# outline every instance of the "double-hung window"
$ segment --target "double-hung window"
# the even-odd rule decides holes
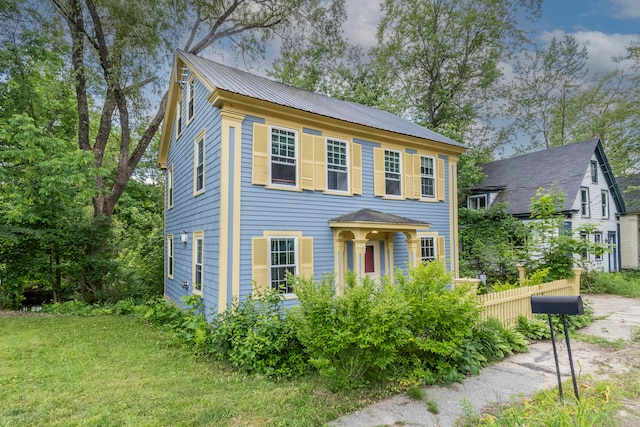
[[[384,154],[385,180],[385,195],[400,196],[402,195],[401,179],[401,153],[398,151],[385,149]]]
[[[187,124],[189,124],[194,117],[195,91],[195,80],[191,79],[188,83],[187,96]]]
[[[429,262],[435,260],[436,256],[435,247],[435,241],[434,237],[421,237],[420,241],[421,247],[421,258],[422,262]]]
[[[580,191],[581,197],[581,216],[584,217],[589,217],[590,215],[590,209],[589,188],[587,187],[582,187]]]
[[[197,195],[204,191],[205,181],[205,136],[201,135],[196,138],[194,146],[194,193]]]
[[[174,203],[174,198],[173,200],[174,195],[173,186],[173,165],[170,165],[167,169],[167,202],[168,208],[172,208]]]
[[[421,177],[421,198],[435,198],[435,174],[434,159],[431,157],[421,156],[421,167],[420,171]]]
[[[271,184],[286,186],[297,186],[297,133],[294,131],[275,127],[271,127],[271,155],[270,162]]]
[[[202,232],[195,232],[193,239],[194,250],[193,257],[193,292],[195,293],[202,294],[203,290],[204,278],[204,236]]]
[[[601,212],[602,218],[609,218],[609,212],[608,195],[608,191],[602,189],[601,194]]]
[[[269,281],[271,288],[277,290],[282,293],[293,293],[293,289],[291,284],[287,279],[287,271],[293,275],[297,274],[297,243],[295,237],[269,237],[270,256],[269,275]]]
[[[327,139],[327,189],[332,191],[349,192],[349,178],[347,148],[347,142],[331,139]]]
[[[602,232],[599,232],[599,231],[594,233],[594,242],[599,245],[602,244]],[[600,250],[596,250],[596,254],[595,259],[597,261],[601,261],[603,258],[602,252]]]
[[[172,234],[167,236],[167,275],[169,279],[173,279],[174,275],[174,239]]]

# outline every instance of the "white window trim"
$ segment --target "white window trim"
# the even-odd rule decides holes
[[[326,166],[326,192],[331,193],[350,194],[351,190],[351,173],[350,145],[349,141],[331,137],[327,137],[325,140],[325,152],[327,153]],[[329,189],[329,172],[328,149],[329,141],[331,141],[345,144],[346,154],[346,160],[347,186],[347,190]]]
[[[602,218],[604,219],[608,219],[610,218],[609,197],[609,192],[606,190],[601,190],[601,208]],[[602,211],[606,211],[607,212],[602,212]]]
[[[175,261],[174,242],[174,238],[173,234],[168,234],[167,237],[167,277],[170,279],[174,279],[175,269]]]
[[[429,236],[425,235],[423,236],[419,236],[419,253],[421,262],[423,262],[428,261],[428,262],[432,261],[437,260],[437,254],[438,256],[437,247],[437,240],[436,236]],[[426,259],[422,256],[423,252],[423,239],[430,239],[432,243],[433,255],[434,256],[430,259]]]
[[[271,242],[275,239],[293,239],[294,243],[294,257],[295,275],[300,274],[300,263],[298,247],[299,241],[297,236],[285,235],[274,235],[272,236],[268,236],[267,241],[268,246],[267,250],[268,262],[268,287],[270,290],[274,289],[272,285],[272,268],[274,265],[272,263]],[[285,292],[281,294],[285,299],[291,299],[296,297],[296,294],[293,292]],[[276,265],[275,267],[280,267],[280,265]]]
[[[586,218],[590,218],[591,216],[590,195],[589,187],[581,187],[580,190],[580,207],[581,217]],[[584,213],[584,211],[583,207],[585,206],[585,202],[583,200],[583,193],[586,192],[586,213]]]
[[[402,199],[403,197],[403,152],[399,150],[385,148],[383,152],[384,183],[385,187],[384,191],[385,197],[389,198]],[[393,152],[398,154],[399,168],[399,173],[398,171],[400,185],[399,190],[400,190],[398,195],[392,194],[388,194],[386,191],[387,174],[386,165],[386,158],[387,152]],[[394,172],[388,172],[391,173],[396,173]]]
[[[431,156],[424,155],[420,155],[420,172],[419,170],[420,178],[420,196],[421,200],[436,200],[438,191],[437,188],[437,162],[435,157]],[[425,196],[422,192],[422,177],[423,179],[422,170],[422,158],[427,158],[432,160],[433,164],[433,174],[431,178],[433,179],[433,196]]]
[[[269,126],[268,141],[268,187],[271,187],[287,189],[300,189],[300,165],[301,161],[300,150],[299,134],[297,130],[279,126],[271,125]],[[296,177],[296,181],[295,185],[291,185],[274,183],[272,179],[272,132],[275,129],[294,133],[294,141]]]
[[[174,188],[173,183],[174,178],[173,169],[173,163],[167,169],[167,208],[169,209],[173,208],[175,200]]]
[[[474,195],[468,196],[467,201],[467,208],[470,209],[474,210],[487,209],[488,205],[487,195],[485,194],[477,194],[479,195]],[[475,200],[476,198],[477,200],[484,199],[485,203],[485,204],[484,208],[475,208],[471,207],[471,200]]]
[[[196,82],[192,74],[187,80],[186,89],[186,126],[188,126],[193,120],[195,116],[195,100]],[[193,106],[191,114],[189,114],[189,107],[191,102],[193,102]],[[191,89],[193,86],[193,98],[191,95]]]
[[[594,243],[598,243],[602,244],[603,242],[603,233],[600,231],[596,231],[594,234]],[[603,259],[603,255],[601,254],[596,254],[595,257],[595,261],[602,261]],[[599,235],[599,240],[598,238]]]
[[[182,113],[182,99],[179,99],[177,103],[176,116],[176,124],[175,122],[176,130],[176,140],[179,139],[182,134],[184,129],[184,125]]]
[[[204,244],[204,232],[200,231],[193,233],[192,240],[193,244],[192,263],[192,267],[193,271],[192,276],[192,293],[198,295],[202,296],[205,282],[204,277],[204,257],[205,253]],[[198,241],[202,241],[202,259],[200,264],[201,268],[201,281],[202,281],[200,289],[197,289],[196,284],[196,269],[198,264],[197,260],[198,252]]]
[[[194,154],[193,177],[193,191],[194,197],[205,192],[206,184],[206,134],[203,130],[194,140]],[[199,141],[202,141],[202,188],[197,189],[198,181],[198,145]]]

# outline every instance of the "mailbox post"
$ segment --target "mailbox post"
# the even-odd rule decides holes
[[[578,390],[573,363],[566,319],[566,315],[580,315],[584,314],[583,302],[581,296],[531,296],[531,303],[532,313],[537,314],[547,314],[554,354],[558,383],[560,399],[563,399],[562,385],[555,339],[553,324],[551,315],[554,314],[562,315],[563,324],[568,353],[574,391],[577,400],[579,400]]]

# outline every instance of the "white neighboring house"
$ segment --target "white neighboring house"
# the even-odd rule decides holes
[[[622,193],[626,208],[626,213],[620,219],[621,233],[620,237],[622,261],[621,265],[623,269],[636,269],[640,268],[640,174],[636,174],[627,177],[619,178],[618,183]]]
[[[601,143],[598,138],[588,140],[518,156],[485,164],[481,167],[486,176],[483,182],[473,187],[467,199],[467,207],[473,209],[482,209],[501,202],[507,202],[507,213],[527,221],[531,215],[531,201],[539,188],[561,190],[565,196],[565,204],[562,210],[564,218],[564,229],[567,233],[587,223],[596,225],[597,231],[592,235],[582,237],[598,242],[611,244],[611,251],[600,257],[591,254],[587,254],[589,264],[592,268],[605,271],[619,271],[621,266],[620,239],[620,216],[625,214],[625,205]]]

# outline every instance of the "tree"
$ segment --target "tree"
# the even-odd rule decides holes
[[[568,107],[573,94],[586,74],[585,64],[588,56],[586,47],[579,47],[574,37],[567,35],[561,41],[554,37],[546,49],[538,50],[531,54],[525,52],[523,60],[517,62],[515,69],[515,78],[506,91],[506,97],[509,103],[508,113],[513,117],[517,127],[531,138],[531,148],[540,148],[541,142],[544,148],[567,144],[568,140],[567,121]]]
[[[541,2],[536,0],[523,2],[516,0],[386,0],[381,4],[384,15],[378,30],[378,45],[374,52],[375,57],[388,71],[387,81],[393,82],[396,95],[406,106],[404,113],[420,124],[458,139],[463,136],[476,117],[476,111],[484,95],[496,82],[501,74],[497,63],[506,59],[525,39],[525,34],[518,26],[518,19],[524,15],[534,18],[539,16]]]

